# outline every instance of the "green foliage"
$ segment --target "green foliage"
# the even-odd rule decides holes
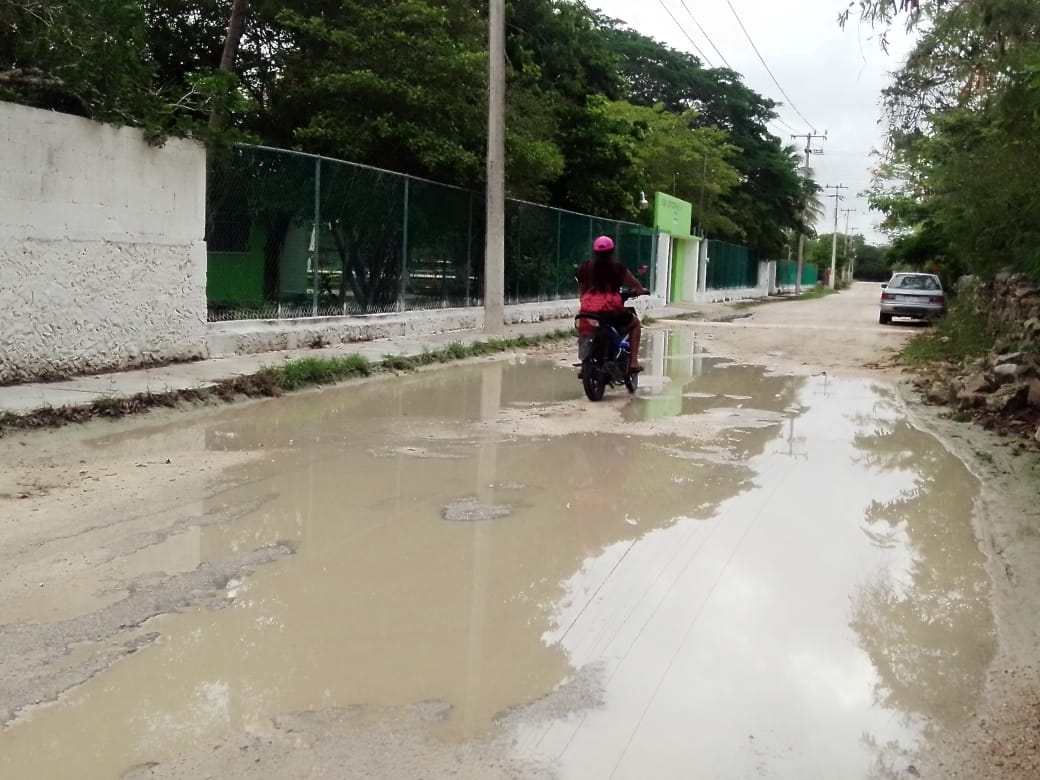
[[[742,183],[730,196],[718,204],[709,203],[709,208],[717,208],[734,223],[740,226],[740,232],[729,237],[732,241],[744,243],[756,254],[766,257],[779,255],[785,244],[785,229],[800,227],[804,222],[803,212],[805,196],[803,181],[798,172],[797,154],[793,148],[782,148],[776,138],[773,143],[751,143],[735,137],[730,141],[744,150],[738,158],[738,169],[742,174]]]
[[[169,135],[192,135],[220,148],[235,140],[252,139],[479,189],[485,177],[487,56],[485,6],[468,0],[252,0],[233,73],[217,70],[227,29],[231,0],[9,0],[0,6],[0,97],[144,128],[155,142]],[[615,219],[640,217],[639,192],[672,191],[698,206],[697,222],[714,238],[747,244],[757,255],[776,255],[783,245],[784,231],[802,226],[805,194],[796,156],[766,129],[776,105],[748,88],[731,70],[709,70],[698,60],[606,19],[576,0],[529,0],[507,3],[507,186],[512,196]],[[271,257],[296,208],[276,209]],[[307,188],[286,180],[288,201]],[[344,247],[359,246],[359,236],[345,236]]]
[[[378,4],[356,0],[307,4],[283,10],[276,19],[293,43],[284,56],[281,78],[274,83],[269,110],[276,122],[293,126],[292,137],[308,151],[359,161],[379,160],[383,167],[473,187],[481,180],[483,165],[481,152],[486,124],[485,58],[480,43],[483,27],[472,4],[458,0],[407,0]]]
[[[423,362],[419,359],[413,357],[401,355],[386,355],[380,366],[386,370],[404,372],[414,371],[418,369]]]
[[[356,354],[333,358],[312,357],[289,361],[280,366],[264,370],[263,375],[268,378],[281,390],[290,391],[310,386],[330,384],[352,378],[365,377],[379,371],[402,372],[414,372],[423,366],[446,363],[469,358],[494,354],[514,349],[534,347],[540,344],[574,338],[574,332],[570,329],[561,329],[537,336],[525,336],[477,341],[467,344],[455,341],[438,350],[427,350],[416,355],[399,355],[387,354],[379,364],[373,364],[364,356]]]
[[[838,294],[839,290],[833,289],[822,284],[818,284],[805,291],[798,297],[798,300],[812,300],[827,297],[831,295]]]
[[[803,202],[812,199],[819,188],[812,184],[808,193],[798,170],[801,158],[768,131],[767,123],[775,117],[776,103],[754,92],[741,82],[738,75],[726,69],[707,70],[695,56],[674,50],[637,32],[606,21],[606,30],[614,49],[622,56],[621,71],[629,87],[628,99],[636,105],[651,108],[661,106],[666,112],[683,117],[693,127],[723,132],[725,144],[738,152],[725,160],[737,172],[737,184],[730,184],[727,170],[718,165],[709,165],[707,192],[702,192],[700,185],[704,180],[702,160],[689,160],[674,169],[675,185],[655,183],[654,187],[693,202],[699,211],[703,202],[705,232],[713,238],[747,245],[753,252],[763,257],[779,255],[785,243],[784,229],[802,228],[814,215],[803,216]]]
[[[280,366],[267,369],[267,373],[274,379],[278,386],[285,390],[295,390],[307,386],[331,384],[347,378],[370,375],[373,369],[371,363],[362,355],[349,355],[341,358],[304,358],[287,362]]]
[[[1040,166],[1040,5],[1030,0],[973,0],[956,4],[931,4],[921,8],[930,21],[914,50],[885,95],[891,130],[891,158],[882,170],[882,179],[871,194],[871,204],[885,215],[884,226],[893,237],[891,262],[941,272],[947,285],[966,272],[988,279],[1005,268],[1040,277],[1040,190],[1035,185],[1035,172]]]
[[[585,105],[567,108],[563,123],[567,131],[562,140],[566,163],[563,175],[553,188],[554,199],[577,211],[600,215],[620,215],[630,217],[637,211],[636,203],[641,186],[641,176],[635,162],[644,130],[613,115],[609,102],[604,96],[589,96]]]
[[[864,243],[858,249],[854,269],[856,279],[871,281],[887,281],[892,275],[891,252],[889,247],[879,247]]]
[[[146,44],[146,18],[139,5],[121,0],[74,0],[67,2],[52,0],[9,0],[0,7],[0,68],[6,88],[30,105],[57,109],[114,122],[126,123],[140,114],[154,111],[154,101],[145,88],[151,83],[153,68]],[[119,35],[109,34],[118,29]]]
[[[699,126],[694,110],[679,114],[667,111],[662,104],[646,107],[621,101],[608,104],[606,111],[613,120],[630,129],[629,133],[639,140],[633,153],[634,169],[640,172],[639,190],[668,192],[696,204],[705,198],[720,199],[739,184],[740,174],[734,164],[740,151],[727,142],[727,135],[719,129]],[[712,235],[740,230],[737,226],[716,210],[706,219],[704,227]],[[637,217],[638,207],[633,198],[630,216]]]
[[[1002,332],[990,323],[987,314],[986,302],[973,293],[958,296],[951,304],[945,317],[934,322],[931,328],[915,336],[907,345],[903,352],[903,360],[910,365],[918,365],[931,362],[950,361],[960,362],[980,356],[987,352]]]
[[[834,234],[830,233],[821,234],[815,239],[805,242],[805,262],[816,264],[821,270],[830,268]],[[844,235],[839,233],[837,237],[837,268],[840,273],[846,264],[845,239]]]
[[[211,111],[246,112],[249,102],[236,89],[237,80],[233,74],[218,72],[213,65],[182,69],[179,79],[168,79],[155,55],[158,50],[148,4],[119,0],[10,0],[0,6],[0,98],[76,114],[109,123],[142,127],[155,143],[170,135],[195,135],[221,143],[247,138],[235,130],[212,134],[206,125]]]

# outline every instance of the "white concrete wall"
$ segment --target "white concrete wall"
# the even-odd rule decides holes
[[[683,241],[683,249],[685,253],[684,272],[684,278],[682,282],[683,300],[690,300],[695,297],[700,277],[700,247],[703,242],[698,239]]]
[[[759,287],[765,290],[767,295],[773,295],[777,290],[776,282],[777,276],[777,261],[759,262]]]
[[[663,300],[670,301],[671,283],[672,270],[671,265],[672,244],[674,239],[666,234],[658,233],[656,243],[655,270],[655,284],[652,293]]]
[[[0,317],[0,382],[25,381],[206,356],[205,151],[199,144],[171,139],[161,149],[148,146],[139,130],[114,128],[76,117],[0,102]]]
[[[772,286],[775,279],[775,272],[776,264],[772,262],[759,262],[758,286],[752,287],[717,290],[705,289],[700,291],[696,297],[695,303],[715,303],[764,298],[772,294]]]
[[[482,307],[471,307],[360,316],[343,316],[257,321],[239,321],[210,324],[209,348],[214,357],[308,348],[315,345],[330,345],[404,336],[418,337],[440,333],[484,328],[484,313]],[[558,320],[562,329],[570,326],[579,304],[577,299],[505,306],[505,324],[520,324]],[[665,305],[663,299],[652,295],[633,300],[631,304],[640,316],[660,309]]]

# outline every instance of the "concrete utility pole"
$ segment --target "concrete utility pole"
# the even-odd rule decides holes
[[[849,264],[849,218],[851,213],[855,213],[857,209],[841,209],[842,213],[845,214],[846,222],[845,221],[844,242],[844,252],[846,260],[846,277],[848,277],[850,265]],[[851,282],[851,278],[847,279]]]
[[[791,135],[792,139],[805,139],[806,143],[805,150],[805,166],[803,170],[804,176],[807,181],[811,178],[810,156],[814,154],[823,155],[822,149],[814,149],[811,142],[815,139],[827,140],[827,133],[820,135],[814,132]],[[799,235],[798,256],[798,261],[795,290],[796,295],[801,295],[801,284],[804,262],[805,231]],[[803,219],[808,206],[806,194],[803,204]]]
[[[706,181],[708,169],[706,152],[703,157],[703,166],[699,208],[698,221],[698,236],[703,239],[704,237],[704,218]]]
[[[850,284],[854,281],[854,274],[858,251],[858,244],[854,241],[853,241],[849,263],[848,277]],[[852,235],[855,239],[861,237],[858,232]],[[858,228],[853,227],[852,230],[858,231]]]
[[[831,260],[830,289],[836,289],[836,272],[837,242],[838,222],[840,207],[840,201],[845,198],[840,193],[841,190],[848,189],[846,185],[840,184],[835,185],[827,185],[824,189],[834,189],[834,194],[826,197],[835,199],[835,206],[834,229],[832,236],[832,253]]]
[[[488,115],[487,182],[484,312],[485,321],[484,332],[490,335],[501,335],[504,331],[505,189],[505,25],[504,0],[489,0],[489,92]]]

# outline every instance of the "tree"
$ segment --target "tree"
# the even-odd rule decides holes
[[[169,135],[195,135],[221,141],[221,136],[206,132],[206,119],[212,111],[238,112],[244,108],[241,96],[236,92],[234,74],[216,72],[216,62],[183,71],[176,81],[165,80],[153,51],[151,21],[146,4],[121,0],[9,0],[0,7],[0,98],[83,115],[100,121],[143,128],[152,140],[159,141]]]
[[[245,28],[249,7],[249,0],[232,0],[229,22],[219,65],[219,70],[228,73],[235,73],[235,62]],[[223,117],[218,108],[214,108],[210,113],[209,124],[211,128],[216,128],[221,124]]]
[[[277,20],[292,40],[283,58],[281,74],[272,89],[269,107],[270,119],[291,137],[286,140],[311,152],[368,163],[466,186],[476,186],[482,180],[485,127],[485,56],[480,42],[484,27],[470,3],[459,0],[404,0],[383,4],[351,0],[311,0],[282,11]]]
[[[145,17],[139,5],[118,0],[9,0],[0,9],[0,89],[4,90],[0,97],[46,108],[55,108],[107,121],[133,124],[157,110],[150,94],[153,70],[145,44],[146,34]],[[108,34],[119,29],[119,35]]]
[[[728,136],[722,130],[698,126],[698,114],[692,110],[680,115],[669,112],[661,105],[650,108],[619,101],[608,105],[607,114],[616,121],[631,128],[631,134],[639,140],[633,152],[633,171],[639,178],[632,182],[632,205],[628,216],[634,218],[639,212],[633,196],[640,191],[663,191],[697,204],[722,197],[739,184],[740,174],[733,163],[740,150],[728,143]],[[704,227],[713,234],[739,229],[719,211],[696,216],[705,219]]]
[[[807,242],[806,251],[806,262],[814,263],[821,269],[830,269],[834,237],[833,233],[820,234],[815,240]],[[836,271],[840,277],[849,263],[851,252],[846,252],[847,239],[845,234],[839,232],[837,239]],[[852,241],[858,237],[848,236],[848,242]]]
[[[1040,200],[1031,173],[1040,163],[1040,43],[1040,7],[1030,0],[966,0],[960,3],[923,3],[916,12],[927,15],[928,23],[912,53],[884,95],[890,130],[889,157],[871,194],[871,205],[885,214],[884,226],[893,238],[892,259],[896,262],[941,269],[948,283],[965,271],[989,277],[1006,267],[1040,276],[1040,255],[1035,248],[1040,237]]]
[[[820,197],[823,188],[811,177],[802,177],[801,200],[803,205],[798,218],[800,223],[795,227],[799,233],[811,237],[816,233],[815,225],[825,214],[825,206]]]
[[[776,104],[746,87],[735,73],[726,69],[706,70],[695,56],[673,50],[615,21],[605,20],[603,29],[622,58],[621,71],[629,87],[629,99],[635,104],[650,107],[660,104],[669,112],[693,116],[692,127],[713,128],[725,133],[727,143],[741,151],[731,161],[738,174],[738,185],[707,193],[706,207],[713,237],[744,244],[761,256],[777,256],[785,245],[784,231],[803,222],[803,184],[799,172],[799,158],[768,131],[767,124],[775,115]]]
[[[858,247],[855,265],[855,278],[859,280],[872,281],[887,281],[891,276],[892,268],[889,258],[889,252],[887,248],[864,243]]]

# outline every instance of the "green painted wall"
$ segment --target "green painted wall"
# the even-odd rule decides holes
[[[210,302],[225,303],[259,303],[263,301],[264,270],[264,247],[266,236],[262,229],[254,227],[250,235],[250,250],[244,253],[231,253],[209,252],[207,274],[207,297]]]
[[[654,227],[663,232],[678,236],[690,236],[692,227],[692,204],[657,191],[655,194]]]
[[[671,247],[671,289],[670,300],[674,302],[684,300],[684,284],[686,265],[686,257],[685,242],[681,240],[673,240]]]

